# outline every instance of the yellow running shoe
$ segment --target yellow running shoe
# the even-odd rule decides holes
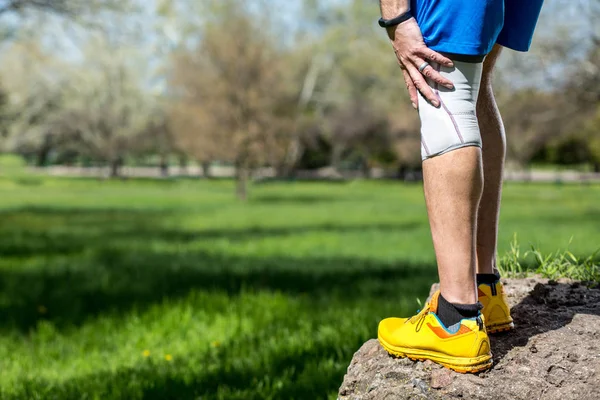
[[[469,372],[473,373],[485,370],[492,366],[492,355],[490,349],[490,343],[484,325],[482,316],[470,319],[464,319],[452,327],[446,328],[436,315],[439,295],[439,291],[433,295],[431,300],[417,315],[410,318],[389,318],[380,322],[378,330],[378,340],[387,352],[398,357],[407,357],[414,360],[431,360],[455,371],[463,373]]]
[[[502,283],[499,281],[493,284],[480,284],[478,287],[478,300],[482,303],[483,307],[482,312],[484,316],[486,328],[488,333],[495,333],[514,329],[514,323],[510,314],[510,310],[505,292]]]

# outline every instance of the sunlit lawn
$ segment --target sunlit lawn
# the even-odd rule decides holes
[[[0,180],[0,391],[2,399],[314,399],[334,396],[354,351],[376,332],[377,321],[385,316],[413,313],[437,276],[420,185],[387,182],[317,183],[269,183],[252,186],[248,203],[235,201],[231,181],[111,181],[25,178]],[[568,246],[576,255],[590,255],[600,247],[600,185],[565,185],[507,184],[500,233],[500,253],[505,253],[515,232],[523,248],[533,243],[547,253]]]

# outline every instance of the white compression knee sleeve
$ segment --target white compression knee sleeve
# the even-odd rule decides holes
[[[470,146],[476,146],[481,147],[481,137],[476,112],[476,107],[482,71],[482,63],[470,63],[454,61],[454,67],[450,68],[432,62],[432,67],[440,72],[442,76],[449,79],[454,85],[454,89],[450,90],[429,80],[429,84],[440,100],[440,107],[434,107],[419,93],[419,112],[421,123],[421,151],[423,160],[460,148]]]

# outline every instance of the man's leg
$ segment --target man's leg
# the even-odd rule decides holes
[[[439,271],[441,297],[439,315],[442,321],[451,325],[470,313],[463,313],[453,308],[469,305],[471,311],[476,312],[477,295],[476,280],[477,257],[476,252],[477,215],[483,187],[482,145],[476,113],[476,106],[483,67],[482,63],[470,63],[455,61],[455,69],[444,69],[444,73],[454,81],[455,90],[446,90],[434,84],[434,88],[440,99],[441,107],[436,109],[420,100],[420,115],[422,123],[424,190],[432,236]]]
[[[503,172],[506,148],[505,133],[503,123],[492,90],[492,76],[493,70],[502,48],[499,44],[495,46],[492,51],[486,58],[484,62],[481,85],[477,105],[477,112],[482,142],[482,153],[484,177],[484,185],[477,220],[477,273],[482,274],[492,274],[497,273],[497,259],[496,261],[499,212],[501,197]]]
[[[499,279],[497,264],[497,245],[499,210],[501,201],[502,181],[506,147],[504,127],[501,118],[492,90],[492,73],[502,47],[497,44],[484,62],[481,85],[477,105],[477,111],[482,143],[482,152],[484,176],[484,188],[479,208],[477,226],[477,277],[479,301],[484,305],[483,312],[487,329],[491,333],[513,329],[514,325],[503,286]]]
[[[477,212],[482,192],[483,180],[481,150],[477,147],[464,147],[424,161],[423,166],[425,195],[432,235],[437,261],[441,287],[441,296],[450,303],[459,304],[473,304],[477,302],[477,292],[475,280],[476,268],[476,246]]]
[[[442,290],[433,294],[426,306],[417,315],[410,318],[387,318],[379,323],[378,338],[381,344],[388,352],[397,356],[432,360],[460,372],[476,372],[489,368],[492,364],[489,338],[486,331],[476,284],[476,254],[477,214],[483,187],[483,170],[479,126],[476,116],[476,105],[482,70],[482,63],[470,63],[456,60],[454,68],[444,68],[441,73],[453,81],[455,90],[446,90],[433,83],[432,88],[439,98],[441,107],[432,107],[423,97],[419,96],[424,182],[424,190]]]

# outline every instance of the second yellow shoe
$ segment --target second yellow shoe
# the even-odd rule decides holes
[[[488,333],[495,333],[514,329],[514,324],[513,319],[510,314],[510,309],[508,304],[508,300],[501,281],[490,284],[482,284],[478,285],[478,300],[482,303],[483,307],[482,314],[483,312],[486,328]]]
[[[439,295],[439,291],[432,296],[431,300],[418,315],[408,318],[389,318],[380,322],[378,330],[378,339],[384,349],[390,354],[401,357],[406,357],[416,360],[429,360],[433,361],[458,372],[478,372],[488,369],[492,366],[492,358],[489,339],[484,326],[484,316],[470,319],[464,319],[454,326],[449,328],[442,323],[437,316],[437,307]]]

